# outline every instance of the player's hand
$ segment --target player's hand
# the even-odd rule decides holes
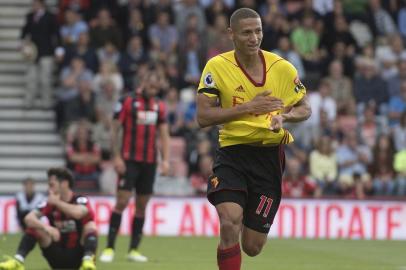
[[[59,202],[60,198],[60,195],[55,193],[54,192],[50,190],[48,196],[48,203],[51,205],[55,205]]]
[[[260,115],[261,114],[266,114],[270,112],[277,111],[283,109],[283,103],[281,99],[280,99],[269,95],[273,92],[268,90],[267,90],[256,95],[251,101],[247,103],[249,107],[249,112],[251,113]]]
[[[170,166],[169,161],[162,161],[160,165],[160,174],[163,176],[168,176],[170,171]]]
[[[60,233],[58,229],[54,227],[47,225],[44,228],[45,233],[47,233],[51,238],[54,242],[58,242],[60,239]]]
[[[270,127],[270,130],[275,132],[279,132],[279,131],[283,126],[283,119],[282,115],[276,115],[272,116]]]
[[[113,161],[114,165],[114,167],[116,171],[119,175],[123,175],[124,174],[126,170],[126,166],[124,161],[120,156],[116,156],[118,157],[115,157]]]

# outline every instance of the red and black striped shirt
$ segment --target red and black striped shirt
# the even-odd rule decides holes
[[[87,197],[78,195],[74,195],[68,204],[79,205],[84,205],[88,210],[88,214],[81,219],[75,219],[66,215],[61,211],[54,206],[49,204],[45,201],[38,206],[38,211],[44,216],[46,216],[51,226],[52,226],[58,229],[61,235],[60,243],[64,248],[68,249],[72,249],[77,248],[81,246],[80,241],[81,235],[83,231],[84,226],[89,222],[94,220],[94,212],[90,206],[89,201]]]
[[[142,95],[136,93],[123,97],[116,106],[114,118],[120,121],[123,127],[122,150],[122,156],[124,160],[130,160],[139,162],[154,163],[156,162],[156,143],[157,127],[161,124],[166,122],[166,107],[163,101],[153,98],[146,99]]]

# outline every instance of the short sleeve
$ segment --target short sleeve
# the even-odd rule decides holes
[[[118,120],[123,124],[125,119],[126,111],[126,106],[128,102],[129,97],[127,96],[119,99],[116,104],[114,108],[114,119]]]
[[[285,61],[280,61],[277,65],[278,70],[281,75],[279,78],[280,96],[284,102],[285,106],[292,106],[301,100],[306,94],[306,89],[300,80],[298,73],[295,67],[289,62],[284,60]]]
[[[93,210],[90,205],[89,199],[87,197],[83,196],[78,196],[75,201],[76,204],[78,205],[82,205],[86,207],[88,211],[88,214],[84,217],[81,220],[83,224],[87,224],[86,223],[94,220],[94,214]]]
[[[207,63],[202,73],[202,74],[198,88],[198,93],[203,94],[209,97],[218,97],[220,92],[218,87],[219,79],[218,75],[217,75],[215,66],[215,62],[211,58]]]
[[[162,124],[167,122],[167,110],[166,106],[164,102],[160,101],[158,104],[158,124]]]
[[[37,204],[35,211],[41,215],[42,216],[44,216],[49,217],[52,212],[52,206],[48,204],[46,200],[44,200]]]

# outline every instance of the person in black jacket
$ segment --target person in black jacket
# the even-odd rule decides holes
[[[54,65],[53,60],[54,51],[59,42],[59,37],[56,16],[48,11],[47,10],[43,0],[33,0],[31,12],[27,14],[25,24],[22,30],[21,37],[23,41],[22,52],[26,59],[30,63],[28,66],[26,80],[26,89],[25,104],[27,108],[32,107],[36,94],[41,90],[41,105],[47,108],[51,106],[52,88],[52,73]]]

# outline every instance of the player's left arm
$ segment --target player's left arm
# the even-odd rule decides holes
[[[282,118],[284,122],[299,122],[307,120],[311,115],[312,111],[311,110],[310,104],[308,100],[306,94],[305,96],[295,104],[293,106],[288,112],[284,113],[281,114]]]
[[[167,112],[165,104],[161,102],[162,103],[159,103],[158,126],[158,130],[161,144],[160,143],[162,159],[160,169],[160,173],[163,175],[168,175],[170,166],[169,164],[170,146],[170,135],[169,128],[168,124],[166,120],[167,116]]]
[[[170,166],[169,164],[170,146],[170,139],[169,128],[167,123],[163,123],[159,125],[159,133],[161,144],[161,151],[162,159],[160,169],[160,173],[163,175],[168,175]]]
[[[48,199],[48,203],[55,206],[55,207],[66,215],[78,220],[83,218],[87,216],[89,212],[89,210],[87,206],[88,200],[86,197],[80,197],[76,198],[76,202],[77,204],[68,203],[63,201],[58,198],[52,198],[53,194],[50,193]]]

